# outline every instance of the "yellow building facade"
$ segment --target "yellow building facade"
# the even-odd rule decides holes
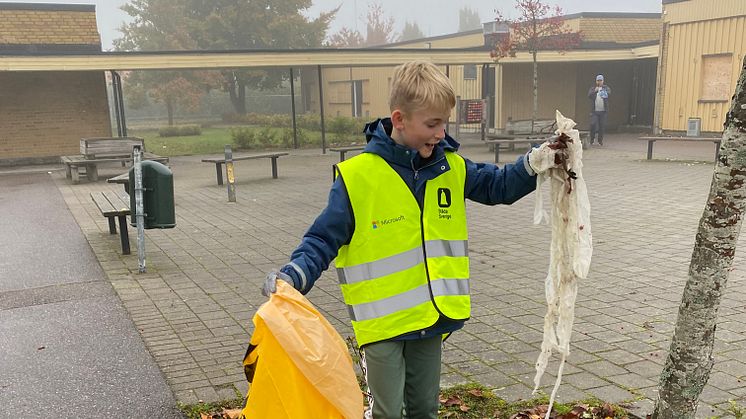
[[[603,73],[614,90],[613,105],[609,121],[610,125],[643,123],[652,126],[656,61],[655,57],[633,60],[616,52],[646,45],[655,45],[659,40],[661,23],[660,14],[638,13],[581,13],[566,16],[566,26],[584,34],[583,47],[568,55],[567,62],[555,52],[539,52],[539,118],[553,118],[555,108],[559,109],[583,125],[588,123],[589,106],[586,94],[588,89],[594,82],[596,74]],[[440,66],[452,81],[457,95],[462,99],[475,99],[488,98],[490,109],[488,124],[491,128],[501,129],[509,119],[530,119],[532,111],[532,64],[524,58],[507,58],[495,63],[490,57],[491,46],[486,42],[483,29],[384,45],[388,49],[439,49],[471,51],[481,51],[482,61]],[[324,103],[324,115],[329,116],[354,116],[373,118],[389,114],[388,102],[390,82],[394,65],[381,66],[323,67],[322,72]],[[320,112],[317,68],[304,68],[301,72],[304,99],[303,110],[310,112]],[[630,108],[643,101],[646,106],[635,106],[648,114],[641,123],[636,114],[630,116]],[[644,88],[650,94],[646,96],[637,92]],[[451,119],[456,118],[455,109]]]
[[[660,45],[660,57],[658,69],[658,86],[656,102],[656,131],[686,131],[689,118],[700,118],[702,132],[721,133],[746,50],[746,0],[663,0],[663,22]]]

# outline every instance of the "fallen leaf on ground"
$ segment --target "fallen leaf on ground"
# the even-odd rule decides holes
[[[483,397],[483,393],[481,390],[477,389],[471,389],[473,390],[469,390],[468,393],[476,397]]]
[[[222,413],[223,417],[226,419],[239,419],[241,415],[242,411],[242,409],[224,409]]]

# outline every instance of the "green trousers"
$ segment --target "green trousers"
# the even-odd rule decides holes
[[[414,419],[428,418],[436,419],[439,405],[440,376],[441,368],[441,337],[435,337],[421,340],[389,341],[376,343],[365,346],[364,355],[367,371],[367,381],[372,398],[371,405],[373,419],[399,419],[403,418]]]

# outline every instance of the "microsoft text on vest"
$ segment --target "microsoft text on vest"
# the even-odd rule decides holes
[[[394,218],[384,219],[380,221],[373,221],[373,228],[377,228],[379,224],[380,225],[382,226],[385,225],[392,224],[397,222],[404,221],[405,219],[404,215],[400,215],[400,216]]]

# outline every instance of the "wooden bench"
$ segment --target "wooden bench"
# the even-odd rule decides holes
[[[530,119],[520,120],[514,120],[510,119],[506,121],[505,130],[504,130],[507,134],[511,135],[545,134],[551,134],[555,131],[556,119],[536,119],[533,123],[533,130],[531,130],[532,121]]]
[[[533,138],[521,137],[515,138],[511,138],[500,136],[489,136],[485,143],[494,146],[494,163],[499,163],[500,145],[509,145],[514,147],[516,145],[528,145],[528,149],[532,147],[536,144],[541,144],[546,138],[545,136]]]
[[[540,144],[547,140],[553,134],[543,133],[545,134],[524,135],[513,135],[507,134],[491,135],[487,135],[487,138],[484,142],[490,146],[494,146],[495,157],[493,162],[498,163],[499,161],[500,145],[509,145],[509,150],[513,150],[516,145],[528,145],[529,148]],[[579,131],[581,143],[583,148],[586,149],[588,145],[589,133],[588,131]]]
[[[119,194],[112,192],[91,192],[90,196],[103,216],[107,218],[109,227],[110,234],[117,234],[114,217],[118,218],[122,251],[122,254],[126,255],[130,254],[130,249],[128,233],[128,229],[126,217],[130,214],[129,196]]]
[[[111,178],[109,178],[105,181],[108,183],[117,184],[122,184],[126,193],[129,194],[129,171]]]
[[[366,146],[364,145],[358,145],[356,146],[351,146],[339,147],[329,148],[329,150],[335,152],[339,152],[339,161],[341,162],[345,160],[345,156],[347,152],[364,150]]]
[[[90,138],[80,138],[80,154],[91,159],[100,158],[123,157],[131,156],[133,146],[138,145],[144,148],[144,140],[139,137],[90,137]]]
[[[272,176],[275,180],[277,177],[277,159],[281,156],[283,156],[290,154],[286,152],[278,152],[276,153],[269,153],[250,155],[233,156],[233,161],[247,160],[252,159],[267,158],[271,158],[271,170]],[[203,162],[214,163],[216,167],[217,182],[218,186],[223,184],[223,178],[222,165],[225,164],[225,157],[221,158],[209,158],[200,160]]]
[[[715,143],[715,160],[719,159],[719,151],[721,140],[721,138],[713,137],[685,137],[663,136],[647,136],[645,137],[639,137],[638,140],[644,141],[648,141],[647,152],[647,160],[651,160],[653,151],[654,143],[658,141],[687,142],[702,142],[709,141]]]
[[[133,161],[132,156],[97,158],[88,158],[82,155],[73,155],[71,156],[61,156],[60,161],[65,167],[66,178],[71,180],[73,184],[78,184],[80,179],[79,171],[80,167],[85,169],[86,176],[89,181],[98,181],[98,165],[102,163],[115,162],[121,162],[124,167]],[[146,152],[142,154],[144,160],[152,160],[167,164],[170,158],[161,156]]]
[[[66,177],[72,180],[73,185],[79,183],[79,168],[84,167],[88,181],[98,181],[98,166],[100,163],[115,162],[120,162],[124,168],[132,161],[132,153],[133,147],[137,145],[144,147],[144,142],[142,138],[136,137],[93,137],[93,138],[80,138],[80,155],[65,156],[61,156],[60,160],[65,166]],[[168,163],[168,157],[163,157],[151,153],[143,152],[143,159],[148,160],[154,160],[166,164]]]

